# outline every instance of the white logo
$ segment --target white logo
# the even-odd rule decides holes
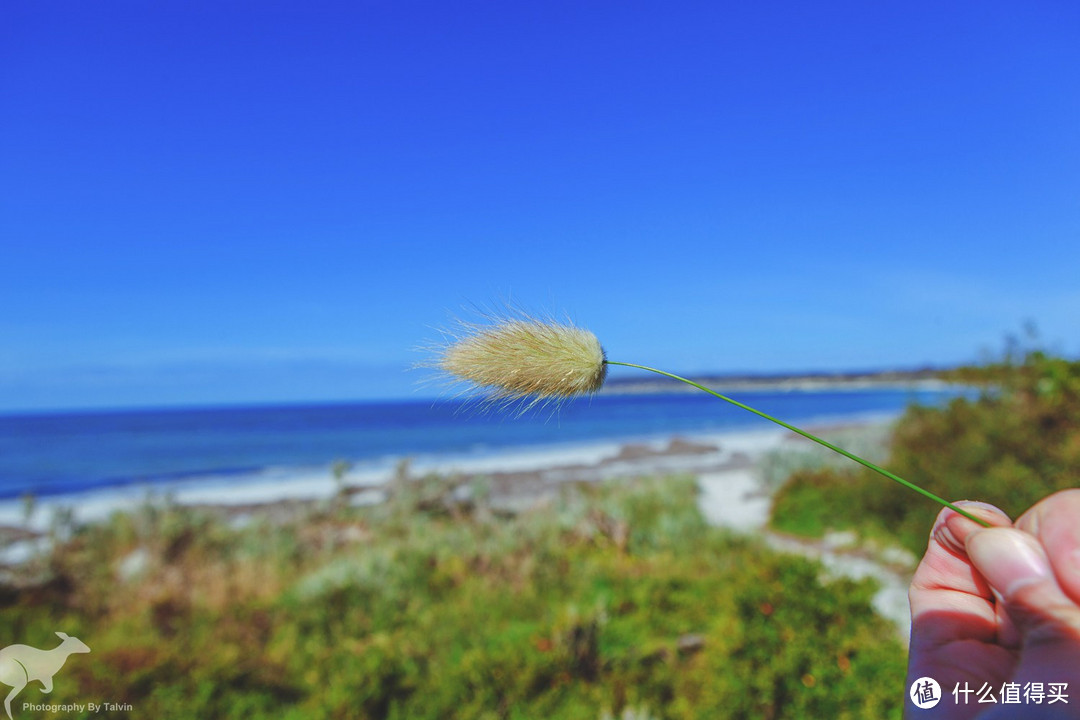
[[[927,709],[935,707],[941,701],[941,689],[939,683],[931,677],[921,677],[913,682],[910,688],[909,693],[911,699],[915,706],[921,709]]]
[[[44,650],[20,644],[11,645],[0,650],[0,682],[13,688],[6,698],[4,704],[9,720],[12,720],[11,703],[15,696],[30,683],[36,681],[41,682],[43,693],[50,693],[53,688],[53,677],[65,663],[69,655],[76,653],[90,653],[90,648],[77,638],[69,636],[62,632],[55,632],[62,641],[60,645],[49,650]]]

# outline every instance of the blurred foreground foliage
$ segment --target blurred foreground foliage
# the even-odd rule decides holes
[[[496,719],[899,717],[905,657],[893,628],[871,610],[872,583],[822,579],[819,565],[707,527],[698,510],[693,479],[670,478],[570,487],[544,507],[511,517],[482,506],[438,502],[445,479],[431,477],[401,482],[388,502],[364,508],[339,501],[286,514],[253,514],[245,524],[211,510],[156,504],[78,530],[39,562],[48,582],[7,587],[2,596],[6,641],[49,647],[56,629],[81,637],[93,653],[70,658],[49,697],[28,686],[16,702],[129,702],[134,709],[114,717]]]
[[[945,378],[980,388],[978,394],[955,399],[945,408],[910,407],[895,427],[890,453],[884,467],[948,500],[972,499],[993,503],[1015,518],[1039,500],[1055,491],[1080,485],[1080,363],[1033,350],[1018,356],[1011,350],[1002,361],[983,366],[962,368],[949,372]],[[829,529],[855,529],[866,537],[889,536],[920,556],[925,549],[928,535],[939,508],[930,501],[873,472],[846,467],[805,470],[794,474],[775,497],[772,526],[795,534],[819,536]]]

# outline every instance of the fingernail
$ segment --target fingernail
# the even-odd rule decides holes
[[[932,534],[938,544],[960,553],[964,553],[964,537],[976,527],[966,516],[947,509],[940,513],[932,530]],[[956,506],[965,510],[976,516],[992,522],[998,517],[1006,515],[998,508],[985,502],[963,500],[955,502]]]
[[[994,528],[975,531],[967,539],[966,548],[969,557],[991,586],[1008,600],[1023,586],[1052,577],[1052,571],[1046,556],[1036,540],[1022,531],[1010,529]]]
[[[932,536],[939,545],[949,548],[956,552],[962,552],[964,549],[962,543],[958,542],[955,535],[952,531],[948,524],[948,517],[957,517],[954,515],[949,516],[943,513],[939,518],[932,529]]]
[[[995,506],[988,503],[977,501],[960,501],[953,504],[978,518],[993,522],[1002,517],[1007,519],[1008,515],[1003,511]],[[970,520],[961,514],[954,514],[949,516],[949,521],[959,520],[968,521]]]

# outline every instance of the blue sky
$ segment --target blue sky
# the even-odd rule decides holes
[[[598,3],[395,2],[5,3],[0,19],[0,410],[419,397],[414,350],[464,307],[509,299],[529,309],[564,313],[598,333],[611,357],[683,372],[836,369],[946,364],[977,359],[1031,319],[1052,349],[1080,354],[1080,6],[1070,2]]]

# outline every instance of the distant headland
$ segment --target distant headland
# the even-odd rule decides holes
[[[721,373],[693,374],[686,376],[705,386],[719,390],[738,391],[775,390],[779,391],[852,390],[873,388],[915,387],[923,389],[935,389],[947,386],[955,382],[946,379],[951,369],[925,367],[914,369],[791,372],[787,373]],[[641,394],[695,392],[694,387],[660,378],[621,377],[608,379],[601,394]]]

